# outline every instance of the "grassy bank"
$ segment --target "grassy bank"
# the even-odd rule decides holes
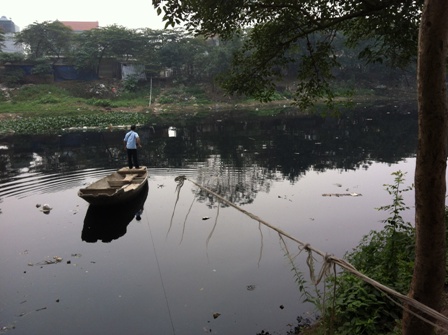
[[[48,133],[77,128],[93,128],[97,129],[126,126],[131,124],[164,123],[169,123],[185,119],[197,119],[207,117],[217,112],[246,108],[259,115],[276,113],[279,106],[290,105],[290,101],[282,97],[271,104],[265,105],[259,105],[248,99],[227,99],[221,96],[211,94],[207,94],[205,90],[198,88],[158,88],[150,91],[149,87],[143,87],[134,92],[129,92],[122,88],[115,82],[62,83],[35,85],[28,85],[12,89],[2,89],[0,97],[0,134]]]
[[[192,122],[196,120],[212,117],[225,117],[226,114],[239,112],[242,116],[268,116],[309,113],[290,106],[294,102],[289,94],[277,94],[272,102],[263,104],[249,98],[228,98],[221,92],[202,86],[166,86],[162,85],[152,88],[147,85],[139,87],[132,91],[127,90],[120,81],[99,81],[97,82],[66,82],[49,84],[29,85],[11,89],[2,88],[0,96],[0,134],[20,134],[49,133],[72,129],[100,129],[126,126],[132,124],[169,124],[175,122],[188,120]],[[368,104],[375,100],[377,92],[373,90],[358,91],[357,99]]]

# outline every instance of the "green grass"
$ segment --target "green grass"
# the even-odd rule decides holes
[[[116,97],[93,97],[89,96],[81,97],[82,89],[77,82],[72,87],[58,86],[58,84],[48,84],[24,86],[19,89],[11,90],[9,93],[10,97],[7,99],[5,95],[1,95],[0,113],[10,113],[19,114],[24,117],[32,116],[36,117],[60,115],[64,116],[82,113],[92,113],[102,111],[106,108],[135,108],[144,106],[148,106],[149,100],[145,92],[129,93],[125,92]]]
[[[198,86],[181,86],[167,89],[160,93],[157,100],[160,104],[177,104],[182,106],[193,105],[207,105],[212,103],[205,90]]]

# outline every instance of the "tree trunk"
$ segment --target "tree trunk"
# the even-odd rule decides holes
[[[448,0],[425,0],[419,34],[418,61],[418,119],[419,127],[418,146],[415,175],[415,207],[416,243],[416,257],[413,277],[409,296],[434,309],[440,311],[442,301],[445,276],[445,222],[444,218],[446,185],[445,177],[446,173],[447,108],[445,79],[448,35]],[[433,334],[434,328],[408,312],[404,312],[402,326],[404,335],[420,335]]]

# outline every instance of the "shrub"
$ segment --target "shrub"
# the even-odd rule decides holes
[[[4,72],[2,77],[1,80],[7,87],[14,87],[19,86],[24,83],[25,76],[25,72],[21,69],[9,69]]]
[[[92,98],[86,101],[86,103],[90,105],[101,107],[118,107],[117,105],[110,100],[106,99],[98,99]]]
[[[174,103],[176,101],[173,97],[169,96],[161,96],[158,98],[158,102],[161,104],[167,104]]]
[[[34,65],[32,70],[31,73],[35,75],[41,75],[43,76],[54,73],[53,72],[52,65],[45,61],[40,61],[36,64]]]
[[[137,91],[139,82],[138,77],[134,75],[129,75],[123,82],[123,87],[125,91],[129,92],[133,92]]]
[[[15,52],[16,53],[12,53],[0,52],[0,64],[11,63],[17,63],[22,62],[25,58],[25,56],[23,54]]]
[[[401,188],[404,181],[404,174],[399,171],[392,173],[395,177],[395,183],[391,185],[385,184],[387,192],[394,198],[391,205],[383,206],[377,209],[389,212],[390,216],[384,221],[385,225],[384,229],[380,231],[373,231],[364,237],[359,245],[351,252],[346,255],[346,259],[361,272],[371,278],[403,294],[408,292],[412,277],[415,253],[415,231],[409,222],[404,222],[401,213],[409,208],[404,204],[402,194],[413,187]],[[336,278],[336,288],[334,292],[334,307],[330,308],[327,315],[333,315],[333,322],[338,334],[363,334],[370,335],[385,334],[393,330],[397,320],[401,318],[401,309],[389,299],[376,289],[349,273],[345,272]],[[330,284],[335,284],[333,280],[329,280]]]

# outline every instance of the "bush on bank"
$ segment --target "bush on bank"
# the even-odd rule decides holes
[[[402,171],[393,172],[394,184],[384,184],[386,190],[392,197],[392,204],[377,209],[389,213],[389,217],[384,220],[384,228],[380,231],[372,231],[362,239],[358,246],[345,256],[346,260],[350,263],[359,271],[369,277],[405,295],[408,293],[412,277],[415,257],[415,227],[410,223],[404,221],[401,214],[405,211],[411,209],[403,202],[403,193],[412,190],[413,186],[403,187],[405,175]],[[321,315],[320,319],[312,326],[303,331],[294,332],[294,334],[319,335],[323,334],[340,335],[396,335],[401,334],[401,324],[402,310],[399,303],[394,303],[392,299],[350,273],[345,271],[327,280],[327,291],[331,293],[323,305],[325,308],[320,311]],[[448,206],[446,212],[447,232],[448,230]]]

